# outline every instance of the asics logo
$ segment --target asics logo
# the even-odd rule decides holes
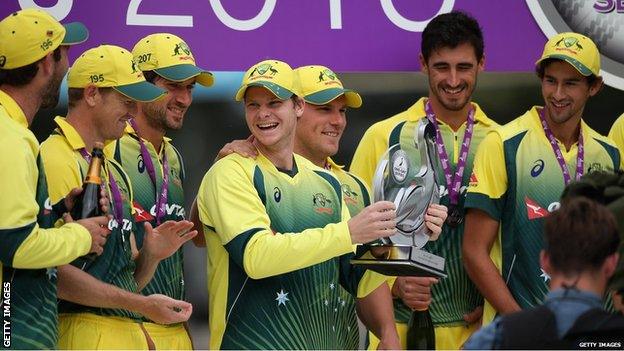
[[[534,166],[532,167],[530,172],[531,176],[535,178],[541,174],[544,168],[545,163],[544,162],[542,159],[539,159],[534,162]]]

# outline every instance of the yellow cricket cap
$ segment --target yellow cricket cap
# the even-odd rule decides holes
[[[188,45],[179,37],[175,35],[167,33],[155,33],[147,36],[139,40],[132,50],[135,60],[142,71],[148,71],[152,70],[160,76],[170,81],[179,82],[196,77],[198,83],[207,87],[213,85],[214,81],[212,73],[196,66],[195,59]]]
[[[88,39],[88,31],[82,23],[74,22],[62,25],[48,13],[37,9],[29,8],[12,13],[0,22],[0,69],[13,69],[29,65],[41,59],[61,45],[70,45],[82,43]]]
[[[316,105],[324,105],[344,94],[348,107],[357,108],[362,105],[362,98],[357,92],[344,88],[342,83],[334,72],[326,67],[317,65],[315,66],[306,66],[295,69],[300,86],[302,96],[306,102]]]
[[[102,45],[86,51],[77,59],[69,70],[67,80],[69,88],[82,88],[92,85],[99,87],[110,87],[124,95],[134,100],[142,102],[147,102],[155,100],[166,94],[166,90],[160,88],[146,81],[141,70],[139,70],[130,51],[118,46],[110,45]]]
[[[584,76],[594,75],[599,77],[600,73],[600,54],[596,45],[591,39],[581,34],[570,32],[564,32],[556,35],[549,39],[545,45],[543,53],[541,57],[536,63],[537,66],[544,60],[550,58],[564,60],[570,64]]]
[[[254,65],[245,72],[241,85],[235,96],[235,101],[241,101],[244,97],[245,92],[248,87],[255,86],[260,86],[267,89],[280,99],[285,100],[295,95],[299,95],[298,83],[296,75],[291,67],[287,63],[276,60],[265,60]]]

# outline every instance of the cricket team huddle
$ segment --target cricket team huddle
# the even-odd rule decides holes
[[[190,209],[185,209],[183,157],[165,134],[181,128],[196,85],[207,88],[215,84],[212,73],[197,66],[190,47],[174,33],[155,33],[139,39],[131,50],[113,45],[101,45],[83,52],[69,67],[68,49],[87,40],[88,28],[77,22],[62,25],[43,10],[23,9],[0,20],[0,143],[5,151],[0,158],[0,264],[2,285],[3,347],[19,349],[339,349],[405,349],[411,311],[429,310],[435,329],[435,349],[567,348],[585,341],[624,342],[623,294],[624,268],[618,261],[624,209],[624,178],[620,179],[624,141],[624,115],[614,123],[608,138],[591,129],[581,118],[587,101],[602,89],[599,50],[589,37],[576,33],[561,33],[548,40],[536,65],[544,102],[504,126],[498,125],[471,98],[485,61],[483,36],[477,20],[460,10],[436,16],[423,30],[419,58],[430,92],[406,110],[369,126],[358,146],[348,171],[333,161],[346,125],[346,110],[362,106],[362,96],[344,86],[332,69],[318,64],[294,68],[274,58],[256,63],[246,71],[234,99],[242,103],[250,137],[225,144],[205,175]],[[425,118],[435,122],[435,172],[441,191],[440,204],[430,204],[423,218],[431,236],[424,250],[445,258],[447,278],[388,277],[350,263],[363,245],[396,234],[395,203],[373,200],[371,190],[377,165],[388,148],[397,144],[410,153],[419,121]],[[207,250],[209,345],[193,345],[188,323],[194,307],[185,300],[183,244],[189,241]],[[78,200],[96,145],[104,144],[100,206],[105,215],[79,219],[68,215]],[[38,110],[57,106],[62,79],[67,75],[67,115],[55,117],[55,129],[41,145],[29,128]]]

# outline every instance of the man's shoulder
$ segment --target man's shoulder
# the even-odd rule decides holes
[[[419,100],[407,109],[392,116],[375,123],[369,127],[366,133],[372,135],[385,138],[389,135],[396,126],[403,122],[410,121],[417,121],[425,116],[422,101]]]

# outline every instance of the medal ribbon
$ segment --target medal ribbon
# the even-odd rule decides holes
[[[113,197],[113,214],[115,219],[120,227],[123,225],[123,206],[121,192],[117,183],[109,169],[108,174],[108,180],[110,187],[111,196]],[[85,148],[81,148],[79,151],[85,160],[90,164],[92,156]],[[104,184],[101,184],[101,188],[104,189]]]
[[[159,225],[166,212],[166,207],[168,195],[169,171],[169,166],[165,150],[163,149],[162,163],[163,171],[163,176],[160,192],[158,189],[155,168],[148,150],[138,132],[138,128],[134,119],[130,119],[129,122],[131,126],[137,134],[140,147],[140,151],[148,173],[156,191],[156,223]]]
[[[425,107],[427,118],[433,125],[436,133],[436,147],[444,173],[451,206],[459,204],[459,194],[464,171],[466,166],[469,148],[473,134],[475,120],[474,115],[476,110],[472,107],[467,118],[467,122],[456,170],[452,175],[450,162],[443,140],[438,123],[429,101],[426,102]]]
[[[548,125],[544,115],[544,108],[542,108],[538,114],[544,131],[550,143],[563,174],[564,182],[567,186],[571,181],[571,177],[562,153],[555,137]],[[582,132],[579,128],[578,144],[575,180],[579,180],[582,176],[584,172],[584,145]]]

